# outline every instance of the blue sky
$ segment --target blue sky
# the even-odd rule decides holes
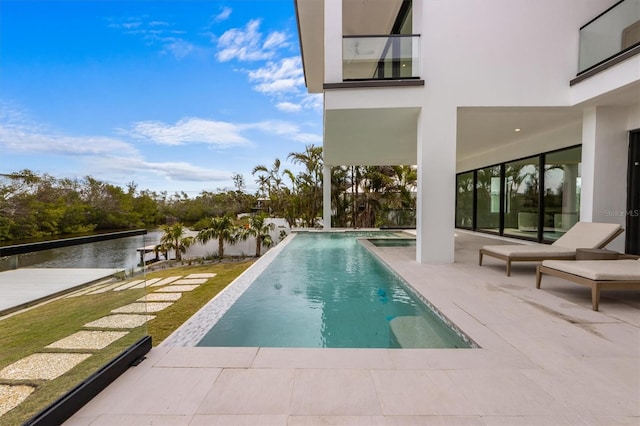
[[[122,187],[133,181],[142,189],[173,192],[183,191],[192,196],[221,188],[233,188],[232,173],[243,173],[248,192],[257,189],[251,171],[257,164],[271,165],[276,157],[295,170],[285,159],[290,152],[303,152],[306,144],[322,144],[322,97],[305,93],[293,0],[168,1],[2,0],[0,4],[0,174],[27,169],[60,177],[82,178],[87,175]]]

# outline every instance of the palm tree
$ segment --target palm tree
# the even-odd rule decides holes
[[[249,226],[244,233],[242,238],[247,238],[247,236],[253,236],[256,240],[256,258],[261,255],[261,246],[269,247],[273,244],[273,240],[270,234],[275,228],[274,223],[265,223],[266,216],[262,215],[251,216],[249,220]]]
[[[238,229],[234,224],[232,220],[229,216],[223,216],[221,217],[215,217],[211,218],[206,226],[200,230],[196,236],[196,240],[204,244],[206,244],[209,240],[216,239],[218,240],[218,255],[221,260],[224,255],[224,242],[232,243],[236,242],[238,238]]]
[[[178,261],[182,260],[182,255],[193,242],[193,237],[184,235],[186,230],[180,222],[173,225],[163,225],[161,228],[164,232],[160,240],[160,244],[155,247],[156,252],[164,252],[166,257],[168,258],[167,254],[171,250],[175,250],[175,256]]]

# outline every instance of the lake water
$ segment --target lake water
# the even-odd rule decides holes
[[[122,268],[128,271],[138,268],[140,261],[139,255],[136,249],[145,246],[157,244],[162,236],[162,231],[151,231],[145,235],[103,241],[18,255],[17,259],[18,267],[41,268]],[[15,261],[15,256],[9,257],[0,257],[0,271],[14,269]],[[150,254],[147,259],[154,255]]]

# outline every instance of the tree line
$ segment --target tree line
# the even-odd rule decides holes
[[[139,189],[133,181],[123,188],[88,176],[81,179],[56,178],[48,174],[39,174],[27,169],[0,176],[0,241],[39,239],[77,234],[139,228],[156,228],[163,225],[183,224],[197,230],[209,228],[211,218],[234,217],[240,213],[254,212],[265,216],[282,217],[293,227],[314,227],[320,225],[322,213],[322,193],[323,173],[322,148],[308,144],[303,152],[291,152],[286,159],[300,168],[297,172],[285,167],[277,157],[271,166],[259,165],[253,168],[252,173],[258,188],[255,194],[246,193],[245,177],[239,174],[233,174],[234,189],[220,189],[216,191],[203,191],[193,198],[182,192],[172,194]],[[416,170],[409,166],[344,166],[331,168],[332,227],[375,227],[400,225],[409,226],[414,222]]]

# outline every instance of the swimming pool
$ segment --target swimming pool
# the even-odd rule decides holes
[[[468,348],[471,344],[449,327],[414,294],[404,282],[358,242],[357,237],[377,237],[378,233],[347,232],[343,233],[301,233],[296,235],[199,342],[197,346],[303,347],[360,348],[393,348],[408,347],[431,348]]]
[[[416,242],[415,238],[367,238],[371,243],[377,247],[416,247]]]

